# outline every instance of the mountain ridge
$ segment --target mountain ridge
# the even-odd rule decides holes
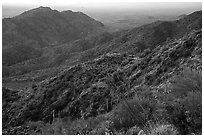
[[[149,48],[153,48],[160,44],[164,43],[166,40],[171,39],[178,38],[182,36],[186,33],[194,29],[198,29],[202,27],[202,11],[197,11],[179,20],[173,21],[159,21],[129,30],[118,33],[103,33],[99,35],[86,38],[75,41],[70,43],[66,43],[50,50],[52,51],[50,55],[50,59],[46,57],[50,62],[50,64],[63,65],[71,65],[89,60],[109,52],[115,52],[124,53],[126,52],[130,54],[137,54],[145,49]],[[28,69],[27,65],[21,65],[16,64],[16,65],[10,68],[14,70],[18,70],[22,68]],[[28,61],[29,66],[33,65],[32,61],[36,62],[35,59]],[[36,58],[36,60],[44,60],[44,57]],[[52,54],[56,51],[59,51],[59,55],[58,53]],[[50,66],[48,62],[47,66]],[[100,39],[102,40],[100,43]]]
[[[103,30],[103,24],[82,13],[74,12],[65,13],[57,11],[47,7],[40,7],[35,9],[27,11],[16,17],[2,20],[2,33],[3,39],[2,43],[3,47],[3,52],[9,52],[9,53],[6,53],[8,57],[3,57],[3,63],[6,65],[10,65],[14,64],[19,61],[12,58],[13,57],[9,57],[10,50],[14,50],[16,54],[12,55],[18,58],[21,49],[17,49],[16,47],[21,46],[21,48],[28,48],[32,49],[27,51],[32,54],[32,50],[38,50],[48,46],[53,46],[85,37],[85,36],[93,34],[98,33]],[[26,56],[19,60],[21,61],[29,59]],[[76,18],[68,18],[72,16]],[[72,14],[74,15],[67,15]]]

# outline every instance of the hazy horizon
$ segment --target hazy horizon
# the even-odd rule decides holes
[[[146,3],[138,2],[107,2],[102,3],[104,2],[96,3],[98,2],[93,2],[91,3],[75,3],[69,4],[71,3],[65,3],[64,5],[60,5],[58,2],[56,5],[47,3],[31,4],[26,3],[24,4],[15,5],[11,3],[3,3],[2,8],[2,17],[5,18],[17,16],[25,11],[36,8],[40,6],[49,7],[56,10],[61,11],[65,10],[80,11],[85,13],[96,18],[102,14],[107,14],[107,12],[109,17],[111,14],[116,15],[121,13],[125,15],[136,14],[147,14],[152,15],[157,14],[164,15],[187,14],[191,13],[195,11],[202,10],[202,3],[200,2],[148,2],[144,2]]]

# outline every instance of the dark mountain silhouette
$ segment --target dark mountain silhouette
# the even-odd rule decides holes
[[[34,53],[35,51],[48,46],[53,46],[61,44],[67,42],[82,38],[90,34],[95,34],[103,29],[103,24],[99,22],[80,12],[64,11],[60,12],[47,7],[38,7],[40,8],[33,9],[25,12],[15,17],[11,18],[7,18],[2,20],[2,25],[3,43],[2,41],[3,49],[3,64],[7,65],[11,65],[21,61],[26,60],[33,58],[32,54],[36,55],[34,57],[41,55],[41,52]],[[20,53],[24,50],[27,50],[27,55],[31,54],[31,57]],[[13,54],[11,52],[14,50]]]

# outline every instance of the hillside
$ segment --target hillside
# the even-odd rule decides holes
[[[3,59],[2,100],[2,125],[3,134],[22,135],[27,134],[48,135],[46,134],[97,135],[105,134],[112,135],[137,135],[145,134],[149,135],[168,134],[180,134],[184,135],[195,134],[202,134],[202,17],[202,11],[198,11],[188,15],[180,17],[174,21],[158,21],[132,29],[112,33],[103,31],[104,25],[99,22],[80,12],[64,11],[60,12],[46,7],[41,7],[27,11],[18,16],[8,19],[3,19],[3,38],[2,55]]]
[[[58,46],[45,48],[41,56],[39,57],[22,62],[3,69],[3,73],[7,76],[14,76],[18,75],[17,78],[21,79],[25,74],[30,77],[33,73],[32,72],[41,70],[46,71],[45,69],[50,69],[53,67],[54,71],[57,66],[62,67],[75,65],[82,62],[92,60],[102,55],[110,52],[111,53],[117,52],[118,53],[137,54],[148,48],[152,49],[165,42],[172,39],[177,39],[190,32],[195,29],[201,29],[202,23],[202,11],[197,11],[182,18],[178,20],[172,21],[159,21],[129,30],[125,30],[120,32],[111,33],[105,32],[101,34],[89,36],[72,42],[62,44]]]
[[[23,61],[34,58],[39,57],[43,54],[41,50],[45,47],[52,47],[64,43],[79,39],[84,37],[88,35],[95,34],[103,30],[103,24],[80,12],[64,11],[60,12],[56,10],[52,10],[51,8],[47,7],[38,7],[40,8],[33,9],[25,12],[15,17],[11,18],[6,18],[2,20],[2,33],[3,39],[2,43],[3,47],[3,65],[11,65]]]
[[[6,100],[7,107],[3,107],[3,134],[137,134],[142,130],[147,134],[151,134],[162,131],[151,130],[147,132],[144,127],[149,128],[148,122],[162,118],[169,124],[163,126],[171,126],[170,131],[176,131],[170,134],[201,134],[202,124],[200,120],[202,116],[200,109],[200,101],[201,97],[200,95],[202,88],[201,84],[202,44],[202,30],[195,31],[193,30],[179,39],[173,39],[161,44],[155,48],[147,49],[136,55],[113,53],[109,53],[98,58],[92,61],[85,62],[66,69],[54,77],[47,79],[33,86],[28,89],[17,92],[19,98],[13,99],[11,95],[6,96]],[[192,84],[193,91],[187,89],[189,94],[182,92],[183,87],[181,86],[178,93],[174,83],[177,79],[184,84],[188,84],[188,77],[192,77],[190,82],[197,82],[198,85]],[[188,117],[183,113],[188,111]],[[182,74],[188,74],[185,78]],[[8,92],[6,88],[3,92]],[[190,89],[192,85],[188,85]],[[15,101],[9,102],[11,99]],[[193,105],[189,104],[192,101]]]

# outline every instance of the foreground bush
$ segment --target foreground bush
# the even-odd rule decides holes
[[[187,69],[183,71],[183,73],[179,76],[175,77],[172,86],[170,93],[170,94],[174,96],[174,100],[169,100],[166,105],[166,109],[170,119],[170,122],[176,126],[182,134],[201,134],[202,132],[202,78],[201,71]]]
[[[53,123],[45,123],[41,121],[35,122],[29,122],[28,121],[27,126],[29,126],[30,134],[34,134],[49,135],[77,135],[96,134],[105,134],[106,130],[106,125],[104,124],[106,120],[106,119],[103,115],[99,115],[99,116],[90,118],[85,120],[86,119],[80,119],[72,121],[69,117],[63,118],[53,118],[55,119],[51,122]]]
[[[128,101],[124,101],[124,102],[120,104],[114,112],[112,122],[113,120],[113,128],[117,130],[123,129],[127,129],[136,125],[136,126],[141,127],[141,128],[146,126],[146,122],[153,119],[152,118],[152,117],[155,110],[155,102],[147,98],[134,96],[134,98]]]
[[[148,127],[144,129],[144,133],[148,135],[175,135],[179,134],[178,130],[177,129],[174,125],[166,123],[167,122],[158,121],[156,122],[154,122],[150,123]]]

